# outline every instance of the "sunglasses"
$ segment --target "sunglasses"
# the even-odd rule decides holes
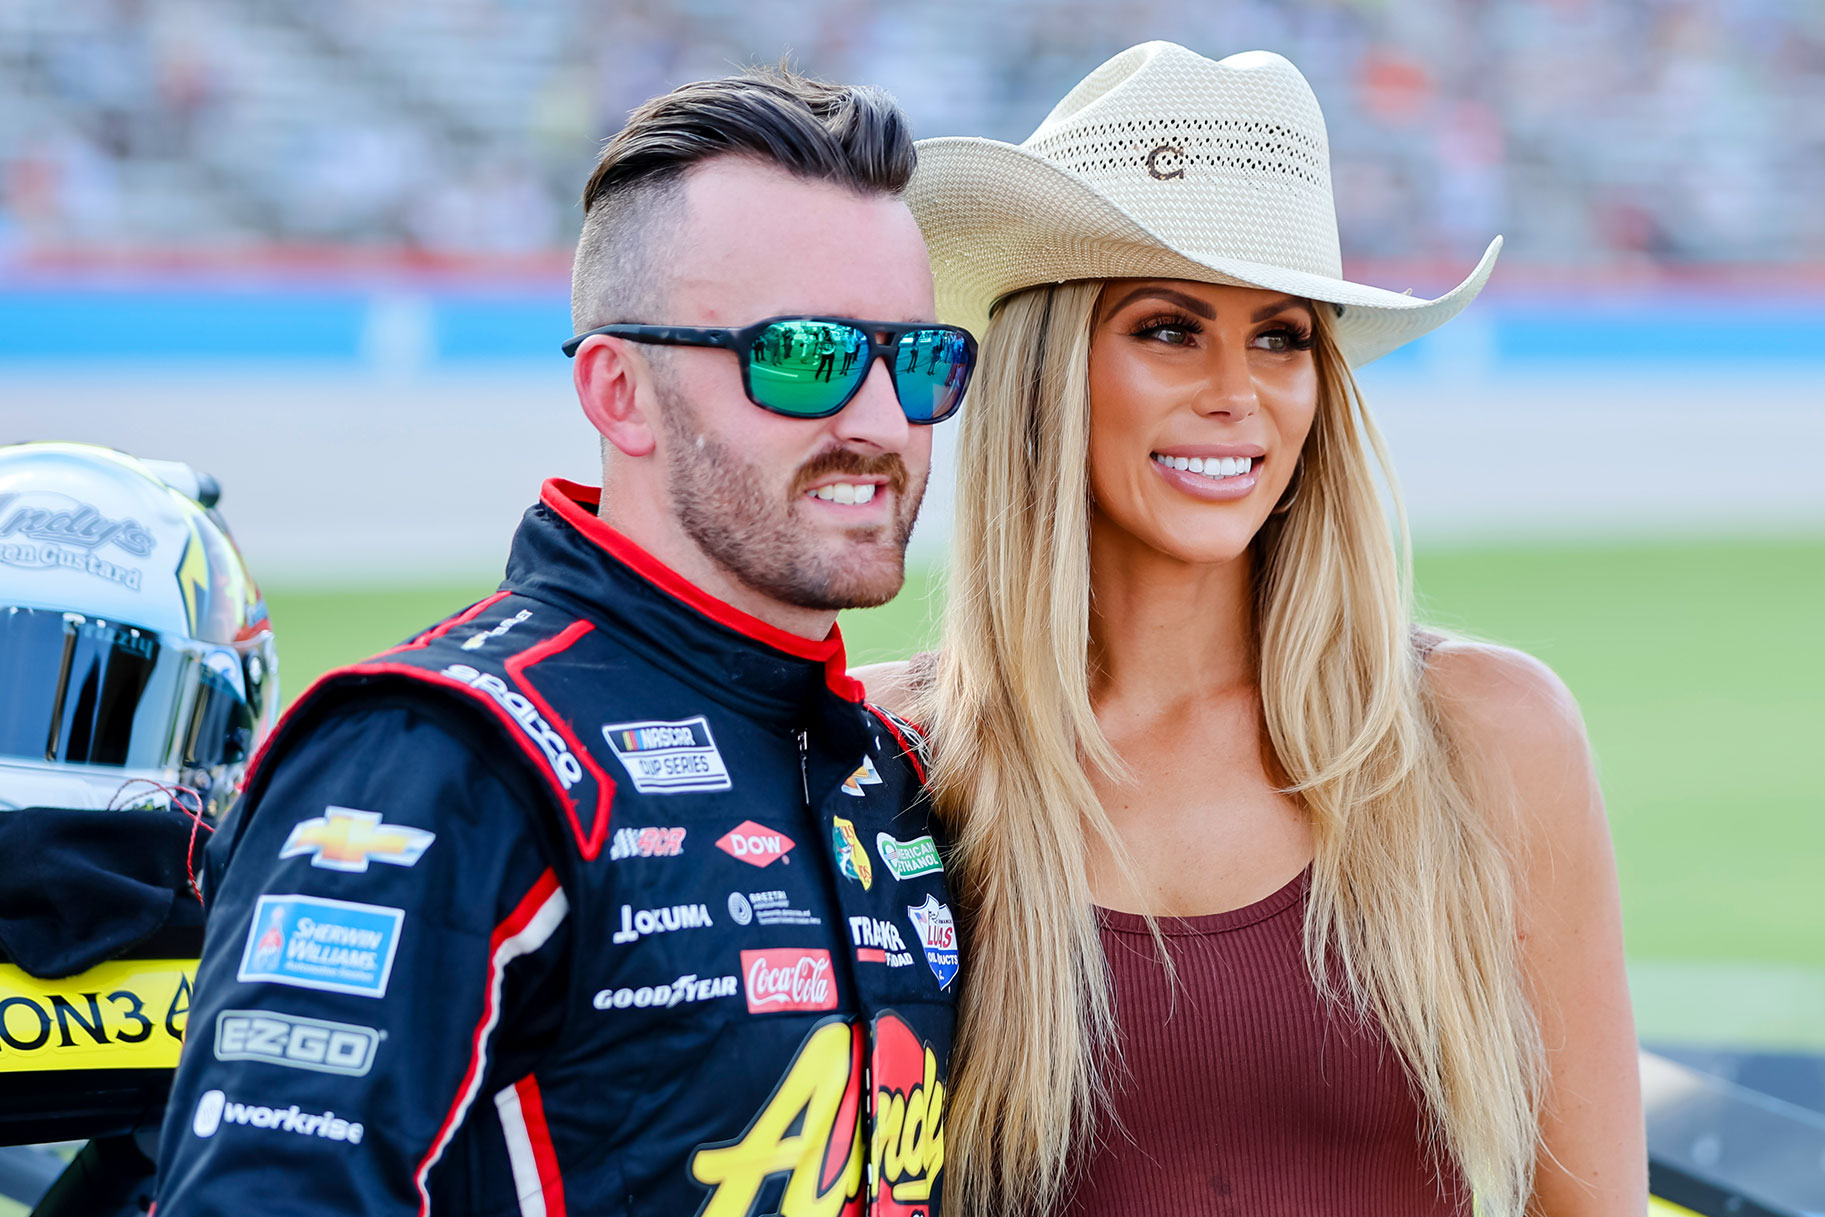
[[[964,329],[945,325],[878,322],[836,317],[775,317],[738,329],[612,323],[575,336],[562,344],[565,355],[573,357],[584,339],[599,334],[652,344],[724,348],[738,354],[745,393],[753,403],[771,412],[800,419],[827,418],[840,412],[858,393],[877,357],[885,361],[901,408],[911,424],[931,425],[952,416],[960,406],[977,356],[975,339]]]

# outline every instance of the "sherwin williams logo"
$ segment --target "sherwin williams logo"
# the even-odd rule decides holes
[[[193,1133],[200,1138],[213,1137],[224,1123],[276,1130],[359,1145],[364,1134],[363,1124],[337,1117],[333,1111],[316,1114],[304,1113],[296,1104],[284,1109],[243,1104],[227,1099],[223,1091],[211,1089],[201,1096],[193,1117]]]
[[[908,915],[930,966],[942,988],[947,987],[957,974],[960,965],[954,921],[950,908],[929,894],[921,905],[908,907]]]
[[[727,790],[731,788],[730,776],[703,715],[687,720],[675,722],[656,721],[605,725],[602,730],[605,739],[641,793],[660,794]]]
[[[741,951],[747,1005],[751,1013],[828,1010],[836,1008],[838,997],[829,951],[797,947]]]
[[[371,860],[404,867],[412,867],[434,841],[435,833],[407,826],[385,823],[379,813],[337,806],[327,806],[324,816],[307,819],[294,826],[279,854],[281,859],[309,856],[313,866],[347,872],[367,872]]]
[[[853,822],[836,815],[833,819],[832,837],[838,868],[843,875],[860,883],[865,891],[872,887],[872,865],[855,830]]]
[[[242,982],[267,982],[376,998],[384,996],[404,916],[401,909],[291,894],[261,896],[256,904],[237,977]]]
[[[866,785],[882,785],[882,779],[871,758],[865,755],[861,766],[845,780],[841,788],[843,793],[859,798],[865,797],[865,791],[861,788]]]
[[[922,836],[910,841],[901,841],[882,831],[876,838],[877,851],[887,869],[899,880],[942,871],[943,865],[932,836]]]
[[[765,867],[784,857],[796,845],[790,838],[779,832],[748,819],[717,840],[715,845],[731,856],[757,867]]]

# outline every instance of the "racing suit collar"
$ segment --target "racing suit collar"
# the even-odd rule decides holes
[[[814,641],[790,634],[704,592],[595,515],[601,490],[554,478],[544,482],[540,504],[529,510],[515,539],[504,587],[540,598],[571,603],[586,615],[611,620],[616,628],[645,636],[651,644],[688,661],[683,667],[706,675],[714,689],[742,700],[771,702],[777,708],[802,707],[808,694],[828,692],[852,704],[863,701],[863,686],[849,675],[841,632],[834,625],[828,638]]]

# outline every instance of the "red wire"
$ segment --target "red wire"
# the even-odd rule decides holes
[[[193,858],[199,828],[206,828],[213,834],[215,827],[205,822],[202,815],[203,803],[199,792],[193,788],[179,784],[167,785],[148,778],[132,778],[123,783],[110,801],[110,811],[129,787],[140,784],[146,785],[165,795],[170,805],[190,818],[192,822],[186,853],[186,871],[188,884],[199,905],[205,903],[195,873]],[[185,804],[185,796],[195,802],[194,810]]]

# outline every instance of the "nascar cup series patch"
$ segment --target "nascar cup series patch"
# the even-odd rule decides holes
[[[908,906],[908,915],[930,966],[942,988],[947,987],[957,974],[960,964],[954,920],[949,906],[928,895],[920,906]]]
[[[265,895],[258,898],[236,979],[245,982],[268,982],[374,998],[384,997],[404,915],[402,909],[299,895]]]
[[[636,790],[649,795],[731,790],[730,776],[704,716],[699,716],[688,720],[673,722],[655,721],[605,725],[602,730],[605,739],[632,780]]]

